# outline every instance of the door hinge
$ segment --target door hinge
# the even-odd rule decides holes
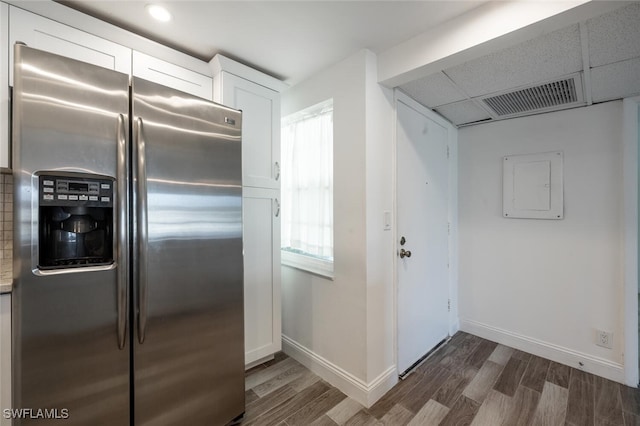
[[[446,154],[448,160],[450,157],[450,149],[448,145],[447,145],[446,150]]]
[[[451,309],[451,301],[452,300],[448,299],[448,310],[450,313]]]
[[[450,234],[450,222],[448,222],[447,226],[447,230],[449,236]]]

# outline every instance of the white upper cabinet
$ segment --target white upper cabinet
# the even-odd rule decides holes
[[[243,140],[243,186],[278,189],[280,185],[280,96],[279,91],[284,89],[286,85],[280,81],[222,56],[217,54],[210,63],[214,72],[214,101],[230,107],[242,110],[243,116],[242,136]]]
[[[200,97],[209,100],[213,100],[212,78],[207,76],[151,56],[135,51],[133,53],[133,75],[138,77]]]
[[[243,127],[242,131],[243,143],[243,154],[242,158],[243,174],[243,185],[247,186],[267,188],[279,188],[280,182],[280,124],[279,93],[229,73],[223,73],[223,97],[225,105],[242,110],[243,116]]]
[[[17,42],[21,42],[31,47],[118,71],[127,74],[131,74],[131,49],[85,32],[15,7],[10,7],[10,31],[9,38],[10,44],[9,55],[9,84],[13,86],[13,45]]]
[[[2,72],[0,75],[0,167],[10,168],[9,129],[9,115],[10,103],[9,94],[8,73]],[[0,3],[0,69],[5,70],[9,68],[8,58],[9,34],[9,6],[4,3]]]

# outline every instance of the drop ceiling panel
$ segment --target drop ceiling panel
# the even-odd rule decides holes
[[[576,72],[582,70],[582,61],[579,26],[577,24],[542,36],[515,46],[474,60],[446,70],[445,73],[462,89],[471,97],[480,96],[512,88],[531,84]]]
[[[634,58],[640,56],[640,3],[634,3],[630,5],[587,21],[588,43],[589,47],[590,65],[594,67]]]
[[[450,80],[440,72],[439,72],[417,80],[415,80],[401,86],[401,89],[414,99],[422,104],[432,108],[442,105],[459,101],[467,98],[450,82]]]
[[[491,118],[489,114],[483,109],[479,107],[472,101],[463,101],[439,107],[435,110],[456,125],[459,125],[484,120]]]
[[[640,94],[640,58],[624,61],[598,67],[591,70],[592,91],[593,101],[599,102],[627,97],[634,95]]]

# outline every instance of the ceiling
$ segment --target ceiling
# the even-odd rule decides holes
[[[552,80],[556,80],[577,72],[583,83],[576,88],[583,92],[583,101],[570,106],[581,106],[640,94],[640,2],[636,2],[600,16],[538,37],[511,47],[452,67],[400,86],[402,90],[419,102],[435,110],[457,126],[500,119],[481,99],[487,96]]]
[[[364,48],[378,53],[486,3],[482,1],[322,1],[299,0],[293,1],[201,1],[175,0],[157,1],[168,9],[174,18],[169,23],[160,23],[150,18],[145,11],[145,5],[152,1],[59,0],[58,2],[206,61],[220,53],[291,84],[299,82]]]
[[[173,20],[164,24],[152,20],[144,11],[147,1],[58,0],[66,5],[206,61],[220,53],[293,85],[364,48],[380,53],[476,8],[486,1],[388,1],[366,0],[317,1],[307,0],[283,1],[203,1],[175,0],[159,1],[173,14]],[[433,109],[458,126],[506,118],[490,108],[483,98],[577,74],[576,88],[579,100],[563,106],[529,111],[520,114],[525,115],[569,107],[581,106],[640,94],[640,2],[626,2],[613,11],[486,55],[442,70],[399,86],[403,91],[422,104]]]

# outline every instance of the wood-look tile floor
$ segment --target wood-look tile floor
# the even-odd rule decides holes
[[[246,371],[246,413],[242,425],[274,425],[295,426],[318,425],[407,425],[416,426],[443,425],[522,426],[526,425],[597,426],[640,426],[640,391],[596,376],[459,331],[454,337],[404,380],[400,382],[375,404],[367,409],[318,377],[294,360],[279,352],[273,360]]]

